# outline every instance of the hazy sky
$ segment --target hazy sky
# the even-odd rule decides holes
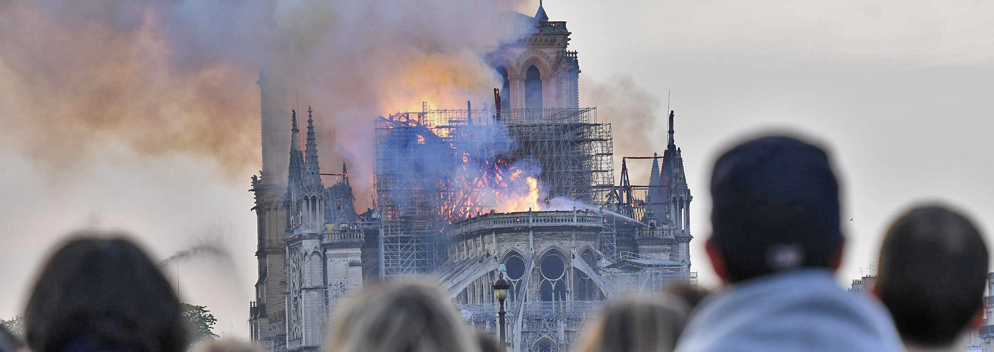
[[[994,224],[994,158],[988,141],[994,88],[994,5],[988,2],[862,1],[638,1],[548,0],[544,6],[552,20],[566,20],[572,35],[571,49],[579,51],[584,89],[630,81],[636,90],[655,100],[656,118],[643,135],[625,136],[633,130],[615,126],[616,138],[645,138],[646,155],[665,148],[666,91],[672,90],[672,107],[676,112],[676,142],[682,149],[692,194],[693,268],[706,286],[717,284],[701,248],[709,230],[708,172],[716,156],[734,140],[772,128],[799,131],[830,147],[843,185],[847,256],[838,279],[846,283],[874,262],[881,237],[891,219],[914,201],[937,199],[965,208],[993,241]],[[195,152],[147,156],[111,139],[99,147],[101,153],[64,169],[37,162],[35,152],[0,141],[0,281],[0,318],[19,313],[37,268],[52,245],[69,229],[87,226],[132,230],[156,257],[162,258],[205,241],[226,248],[231,258],[196,258],[167,268],[187,302],[207,305],[219,318],[217,333],[247,337],[247,313],[255,279],[255,220],[248,179],[257,166],[235,174],[220,172],[217,160]],[[0,128],[22,118],[0,105]],[[256,78],[248,72],[232,82],[251,86]],[[601,119],[624,125],[625,117],[603,115]],[[43,142],[50,137],[38,132],[30,137]],[[0,55],[0,76],[9,69]],[[522,7],[530,16],[538,3]],[[1,81],[0,90],[15,89]]]
[[[994,177],[994,150],[987,138],[992,113],[988,105],[994,98],[994,37],[985,34],[994,29],[994,5],[985,2],[813,1],[757,1],[740,3],[711,1],[649,1],[616,3],[583,0],[562,4],[554,1],[546,4],[550,17],[567,20],[573,35],[572,47],[580,52],[582,74],[596,82],[626,74],[660,100],[660,111],[665,111],[667,89],[672,91],[671,107],[676,111],[676,142],[682,149],[692,194],[693,265],[706,285],[716,283],[703,251],[703,240],[710,233],[708,184],[713,160],[734,140],[772,128],[799,131],[829,146],[842,182],[847,255],[839,276],[842,283],[857,277],[875,261],[881,238],[890,220],[914,201],[941,200],[966,209],[994,242],[994,188],[989,181]],[[649,142],[659,151],[665,146],[665,113],[658,113],[656,136]]]

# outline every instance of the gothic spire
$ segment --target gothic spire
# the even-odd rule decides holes
[[[318,155],[312,114],[313,112],[312,108],[308,105],[308,119],[305,164],[305,173],[307,176],[309,181],[313,182],[315,180],[320,184],[320,171],[318,161]]]
[[[675,144],[674,133],[674,125],[675,113],[672,109],[669,114],[668,125],[668,144],[664,152],[663,159],[659,175],[660,179],[660,184],[664,186],[661,190],[660,196],[664,196],[660,201],[666,201],[672,197],[668,194],[672,191],[677,178],[677,174],[682,174],[682,161],[679,154],[679,149]]]
[[[652,165],[650,173],[649,188],[646,199],[648,204],[646,218],[652,218],[660,221],[664,220],[663,216],[665,207],[663,204],[667,202],[666,195],[667,191],[665,187],[667,186],[663,181],[661,173],[658,154],[654,152]]]
[[[650,177],[649,184],[650,188],[659,185],[661,180],[660,177],[659,161],[658,160],[659,158],[657,153],[653,153],[653,159],[650,173]],[[650,194],[652,193],[652,189],[650,189]]]
[[[668,141],[668,147],[674,145],[674,111],[671,110],[669,116],[669,120],[668,124],[669,128],[668,133],[669,134]]]
[[[292,114],[291,119],[292,123],[291,134],[291,150],[299,150],[299,131],[297,123],[296,114],[295,110],[292,110]]]
[[[285,206],[290,215],[287,220],[287,229],[294,229],[299,223],[299,217],[292,215],[300,213],[299,201],[301,197],[302,189],[303,156],[299,144],[299,132],[295,110],[292,110],[291,120],[292,124],[291,133],[291,142],[287,177],[287,189],[285,197]]]
[[[308,105],[308,119],[306,147],[306,157],[310,163],[311,158],[317,158],[316,149],[316,140],[314,130],[313,120],[312,115],[313,109]]]

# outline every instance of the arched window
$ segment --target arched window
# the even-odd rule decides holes
[[[578,269],[574,269],[576,276],[574,282],[574,299],[580,301],[589,301],[597,299],[597,289],[593,280],[586,274]],[[590,249],[588,249],[581,254],[581,259],[591,267],[596,267],[595,257]]]
[[[313,224],[314,220],[316,216],[316,198],[310,196],[309,201],[309,211],[310,209],[309,218],[310,222]]]
[[[500,76],[502,80],[502,84],[500,90],[500,106],[501,110],[506,111],[510,110],[510,99],[511,95],[510,88],[510,84],[507,69],[503,66],[498,66],[497,71]]]
[[[525,109],[543,109],[543,99],[542,95],[543,89],[540,71],[536,66],[532,65],[526,70],[525,93]]]
[[[557,352],[557,346],[554,341],[552,341],[544,337],[543,339],[536,341],[531,351],[544,352]]]
[[[507,277],[511,282],[512,286],[509,293],[509,299],[513,301],[517,298],[517,288],[519,283],[525,275],[526,268],[525,267],[525,263],[522,256],[516,252],[512,252],[505,257],[504,262],[507,272]]]
[[[564,262],[561,256],[554,252],[551,252],[542,259],[540,266],[541,277],[540,292],[540,300],[545,301],[558,301],[566,299],[565,271],[566,267]]]

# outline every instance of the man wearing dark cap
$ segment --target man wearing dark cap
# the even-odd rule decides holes
[[[915,207],[897,219],[886,234],[880,253],[879,276],[872,290],[893,315],[896,327],[909,352],[964,351],[969,334],[982,326],[984,321],[983,298],[989,261],[987,247],[977,227],[963,215],[944,206],[932,204]]]
[[[706,243],[706,249],[714,270],[726,286],[704,302],[681,336],[677,352],[763,351],[902,351],[902,346],[888,314],[880,304],[845,291],[835,283],[834,274],[841,261],[844,240],[840,228],[840,206],[838,184],[826,153],[817,147],[790,137],[765,137],[741,144],[722,155],[715,164],[711,181],[713,234]]]

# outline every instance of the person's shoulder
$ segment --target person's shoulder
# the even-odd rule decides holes
[[[851,334],[858,334],[864,345],[872,348],[865,351],[905,351],[904,346],[889,314],[885,307],[873,297],[866,294],[846,291],[839,288],[831,294],[835,302],[834,306],[835,314],[839,317],[843,317]]]
[[[903,351],[902,346],[888,314],[881,304],[842,289],[831,274],[812,270],[779,274],[757,279],[727,287],[704,301],[681,337],[681,343],[685,343],[681,352],[690,352],[720,350],[732,346],[737,350],[763,350],[773,347],[763,336],[768,336],[772,333],[786,334],[795,338],[785,337],[788,341],[781,339],[779,345],[790,344],[802,345],[809,350],[818,351],[821,345],[835,345],[827,350],[845,345],[852,351]],[[759,348],[743,349],[751,344]],[[838,336],[848,336],[841,342]],[[811,344],[812,340],[824,342]]]

